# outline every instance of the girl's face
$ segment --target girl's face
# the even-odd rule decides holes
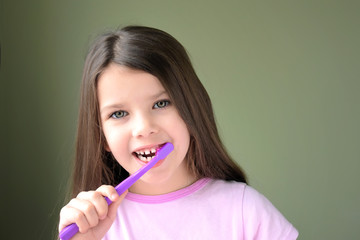
[[[108,66],[100,76],[98,80],[97,91],[103,132],[107,141],[106,150],[112,153],[121,166],[131,174],[135,172],[149,161],[148,156],[157,149],[167,142],[171,142],[174,146],[174,150],[165,159],[160,161],[138,181],[129,189],[132,192],[143,194],[161,194],[177,190],[184,187],[193,182],[193,179],[186,167],[185,158],[189,146],[190,136],[186,124],[179,115],[177,110],[171,102],[167,93],[158,79],[154,76],[148,73],[118,65],[113,63]]]

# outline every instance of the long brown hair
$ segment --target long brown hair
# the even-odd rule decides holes
[[[73,196],[81,191],[94,189],[103,184],[116,185],[129,175],[104,148],[105,138],[101,129],[96,88],[99,75],[111,62],[150,73],[159,79],[189,129],[190,137],[190,144],[186,159],[189,170],[198,178],[205,177],[242,182],[246,182],[246,176],[239,166],[229,156],[220,139],[217,129],[210,99],[205,89],[195,73],[190,60],[184,48],[177,40],[167,33],[157,29],[140,26],[129,26],[120,30],[101,35],[92,46],[87,56],[84,68],[81,90],[81,95],[77,139],[75,164],[73,175]]]

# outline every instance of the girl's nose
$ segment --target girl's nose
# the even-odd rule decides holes
[[[133,129],[132,133],[133,137],[147,137],[159,131],[158,130],[156,126],[157,126],[154,120],[150,116],[143,114],[139,114],[135,117],[133,125]]]

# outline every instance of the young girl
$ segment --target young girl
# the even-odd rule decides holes
[[[86,61],[83,74],[75,165],[73,176],[73,199],[61,210],[59,227],[60,231],[69,224],[76,223],[80,229],[72,240],[158,239],[297,239],[298,232],[265,197],[246,184],[245,174],[230,157],[221,142],[216,126],[210,99],[194,70],[185,49],[176,39],[161,30],[138,26],[129,26],[118,31],[102,35],[95,43],[89,52]],[[119,196],[113,187],[148,162],[150,154],[167,142],[174,144],[174,150],[141,178],[126,192]],[[108,206],[104,197],[112,199],[113,203]]]

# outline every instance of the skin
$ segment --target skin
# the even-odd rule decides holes
[[[163,160],[149,171],[128,190],[131,192],[146,195],[158,195],[176,191],[189,185],[196,181],[195,177],[190,174],[186,167],[186,161],[185,157],[189,147],[190,136],[187,127],[158,79],[149,73],[125,67],[112,63],[103,71],[98,80],[97,91],[103,132],[107,142],[105,149],[113,154],[116,160],[131,174],[135,172],[145,164],[134,152],[160,147],[163,143],[170,142],[174,145],[174,150]],[[116,217],[116,210],[127,193],[118,196],[113,186],[103,185],[95,191],[83,192],[69,202],[61,211],[59,228],[60,232],[65,226],[75,222],[79,227],[79,233],[74,236],[73,240],[85,239],[92,240],[100,240],[106,233]],[[109,197],[114,203],[108,206],[103,196]]]
[[[103,185],[95,191],[83,192],[79,193],[77,197],[73,199],[65,206],[61,210],[60,214],[59,233],[63,228],[75,222],[79,228],[79,233],[75,234],[72,240],[101,240],[111,226],[115,219],[117,209],[123,199],[127,195],[127,190],[120,197],[112,186]],[[113,203],[108,206],[106,201],[103,197],[107,196]]]

